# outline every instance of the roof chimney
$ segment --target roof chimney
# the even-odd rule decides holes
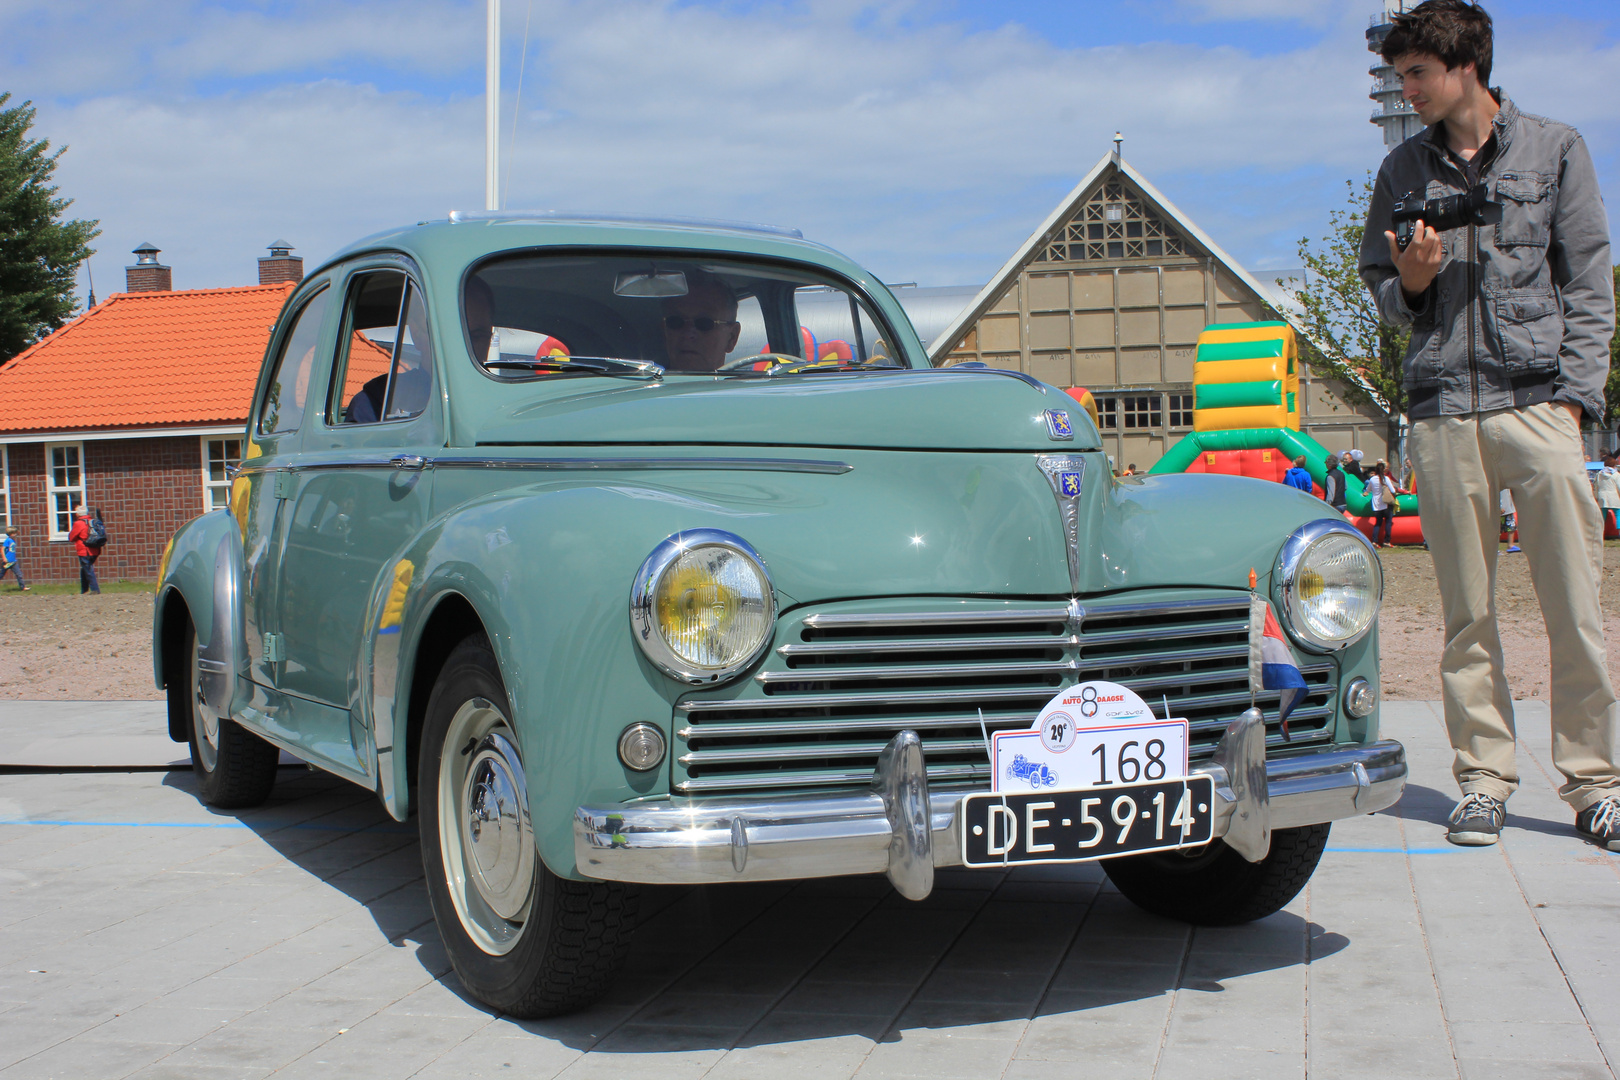
[[[260,285],[301,281],[303,274],[303,261],[301,257],[290,255],[294,247],[284,240],[278,240],[268,245],[271,255],[258,260]]]
[[[133,293],[144,292],[173,291],[171,267],[159,263],[157,257],[161,250],[147,242],[132,250],[138,259],[135,264],[126,267],[126,291]]]

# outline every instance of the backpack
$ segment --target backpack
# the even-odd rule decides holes
[[[93,518],[89,521],[87,535],[84,541],[87,547],[100,547],[105,545],[108,538],[103,522],[98,518]]]

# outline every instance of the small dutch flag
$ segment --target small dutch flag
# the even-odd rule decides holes
[[[1288,725],[1288,717],[1304,697],[1307,686],[1268,601],[1251,593],[1250,640],[1250,672],[1251,694],[1264,690],[1280,690],[1279,719],[1284,740],[1291,741]]]

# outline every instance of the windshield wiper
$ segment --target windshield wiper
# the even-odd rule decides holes
[[[508,368],[529,372],[568,375],[603,375],[613,377],[642,377],[661,380],[665,371],[664,366],[651,362],[619,358],[574,356],[567,359],[547,358],[504,358],[485,362],[483,366],[490,370]]]
[[[817,374],[856,371],[894,371],[905,370],[902,365],[895,363],[860,362],[841,360],[799,360],[775,365],[762,371],[742,371],[730,373],[739,375],[772,377],[789,374]]]

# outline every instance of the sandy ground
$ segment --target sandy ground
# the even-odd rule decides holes
[[[0,699],[50,700],[155,699],[164,696],[153,685],[150,653],[151,597],[140,592],[94,596],[25,594],[0,587]],[[1437,668],[1442,645],[1442,626],[1431,560],[1424,548],[1385,549],[1386,599],[1382,615],[1382,671],[1385,696],[1395,699],[1436,700],[1441,696]],[[1499,564],[1498,598],[1508,675],[1515,698],[1547,698],[1548,645],[1523,557],[1503,554]],[[1611,672],[1620,672],[1620,541],[1606,545],[1603,598]]]

